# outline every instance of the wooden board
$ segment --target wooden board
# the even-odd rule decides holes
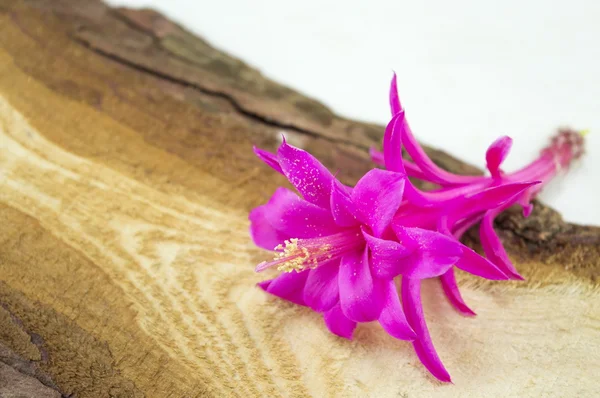
[[[380,141],[383,127],[342,119],[317,102],[265,78],[255,70],[153,12],[108,8],[96,0],[0,0],[0,397],[351,397],[495,396],[546,397],[597,397],[600,368],[600,229],[566,224],[555,211],[539,204],[527,221],[512,210],[498,219],[497,228],[527,282],[493,283],[459,275],[465,297],[480,315],[468,320],[452,311],[435,280],[425,284],[424,299],[432,336],[456,384],[443,386],[426,373],[407,342],[395,341],[375,325],[360,325],[352,343],[329,334],[319,315],[268,296],[254,286],[264,276],[253,274],[254,265],[270,255],[253,247],[248,235],[247,211],[266,200],[283,180],[253,157],[251,145],[274,149],[283,131],[292,143],[312,151],[351,184],[370,167],[366,150]],[[429,150],[436,162],[452,171],[473,172],[472,168],[439,151]]]

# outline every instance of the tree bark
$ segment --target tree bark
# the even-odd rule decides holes
[[[480,313],[476,319],[463,319],[452,311],[434,280],[424,285],[424,301],[432,335],[456,385],[440,385],[422,368],[408,343],[394,340],[374,325],[360,325],[352,343],[329,334],[317,313],[268,297],[254,285],[264,276],[254,275],[253,266],[270,255],[253,247],[248,235],[247,213],[252,207],[264,203],[277,186],[288,184],[253,157],[252,144],[274,150],[284,132],[289,141],[314,153],[351,185],[371,166],[366,149],[381,142],[383,127],[341,118],[316,101],[272,81],[238,59],[224,53],[155,12],[147,10],[112,9],[96,0],[0,0],[0,397],[165,397],[362,396],[385,397],[442,396],[595,396],[600,363],[600,298],[597,278],[600,271],[600,228],[566,224],[558,213],[538,202],[529,219],[512,210],[499,217],[496,227],[526,282],[491,282],[459,275],[466,300]],[[480,172],[440,151],[427,149],[434,160],[448,170],[464,173]],[[468,235],[469,242],[477,246],[475,235]]]

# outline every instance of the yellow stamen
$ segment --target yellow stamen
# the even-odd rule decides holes
[[[581,136],[585,137],[587,135],[590,133],[590,130],[588,129],[584,130],[583,130],[579,132]]]
[[[280,252],[274,257],[273,261],[284,260],[277,268],[278,271],[289,272],[295,271],[299,272],[309,268],[312,269],[316,268],[319,264],[319,258],[325,255],[329,258],[333,257],[329,254],[326,253],[331,249],[331,246],[327,244],[315,251],[310,251],[305,247],[298,247],[298,238],[293,238],[284,242],[284,246],[279,245],[274,249]]]

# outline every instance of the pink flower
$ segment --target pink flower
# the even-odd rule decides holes
[[[547,180],[580,154],[582,145],[575,134],[564,133],[531,165],[513,174],[504,175],[500,167],[510,148],[511,138],[503,137],[492,144],[485,155],[491,177],[456,175],[442,170],[430,160],[413,136],[398,98],[395,75],[389,92],[393,117],[385,131],[382,154],[372,150],[372,157],[388,170],[374,169],[365,174],[353,188],[344,186],[313,156],[284,142],[275,154],[255,148],[258,157],[289,180],[301,196],[285,188],[279,188],[267,203],[254,209],[249,215],[251,236],[258,246],[276,252],[273,260],[260,263],[256,268],[257,273],[274,267],[283,273],[273,279],[258,284],[266,292],[321,313],[329,330],[336,335],[350,339],[358,322],[378,321],[387,333],[396,338],[411,341],[421,362],[439,380],[450,381],[450,377],[435,350],[424,318],[420,289],[422,279],[439,277],[446,294],[454,306],[465,315],[475,314],[463,301],[455,281],[454,267],[489,280],[522,279],[513,266],[493,229],[493,218],[515,202],[530,210],[530,200]],[[458,241],[465,231],[481,220],[481,240],[487,259]],[[423,193],[412,184],[406,175],[437,183],[440,189]],[[407,162],[400,156],[404,147],[415,162]],[[401,276],[401,301],[393,280]]]
[[[303,198],[285,188],[279,188],[267,204],[257,207],[250,213],[251,235],[258,246],[278,252],[275,260],[257,265],[257,272],[273,267],[285,272],[273,279],[259,284],[265,291],[297,304],[305,305],[322,314],[331,333],[350,339],[357,323],[377,320],[390,335],[403,340],[413,340],[415,336],[404,315],[392,278],[378,278],[376,272],[378,251],[385,251],[386,261],[397,261],[411,254],[408,248],[386,239],[390,234],[389,225],[401,203],[406,175],[377,169],[370,171],[351,189],[339,183],[325,167],[308,153],[284,142],[275,155],[255,148],[257,155],[273,168],[286,176]],[[458,243],[440,234],[431,238],[446,249],[443,256],[438,256],[437,261],[451,265],[461,254]]]
[[[259,284],[265,291],[294,303],[307,306],[322,314],[330,331],[345,338],[350,338],[357,323],[377,320],[390,335],[399,339],[412,340],[421,361],[439,379],[446,381],[450,379],[435,351],[425,325],[418,289],[412,281],[443,275],[455,265],[468,272],[490,279],[509,279],[498,268],[450,235],[431,228],[433,218],[468,215],[475,210],[498,206],[527,188],[531,184],[508,184],[465,195],[460,192],[424,193],[414,188],[401,168],[402,159],[392,154],[388,162],[393,171],[371,170],[352,188],[341,185],[325,167],[309,154],[284,142],[275,154],[255,148],[256,154],[267,164],[287,177],[303,198],[285,188],[279,188],[267,204],[258,207],[250,213],[251,235],[258,246],[276,251],[275,259],[257,265],[258,272],[275,267],[284,273],[274,279]],[[399,118],[395,118],[386,131],[387,149],[401,144],[395,127]],[[403,290],[403,303],[399,299],[393,279],[401,275],[409,289]],[[403,192],[408,192],[408,202],[403,199]],[[411,200],[423,207],[411,207]]]
[[[404,112],[397,93],[396,75],[391,82],[389,99],[392,115],[403,121],[396,126],[403,146],[414,162],[403,160],[402,163],[407,175],[437,184],[442,187],[437,193],[472,192],[505,184],[533,181],[540,181],[502,205],[491,207],[485,211],[473,212],[467,217],[454,217],[454,222],[443,218],[445,232],[459,239],[471,227],[480,222],[480,240],[486,257],[512,279],[523,279],[510,260],[499,238],[493,228],[493,222],[496,216],[515,203],[519,203],[524,209],[525,217],[531,213],[533,206],[530,201],[560,170],[568,167],[572,161],[583,155],[583,135],[574,131],[566,129],[560,130],[558,135],[552,139],[552,144],[542,151],[540,157],[525,168],[507,175],[499,168],[511,149],[512,139],[506,136],[501,137],[491,144],[486,153],[487,167],[490,173],[490,177],[456,175],[440,168],[430,159],[414,137],[404,117]],[[476,315],[464,302],[455,281],[454,270],[450,270],[440,278],[446,295],[458,311],[466,315]],[[385,165],[384,154],[371,149],[371,157],[378,164]],[[396,155],[400,153],[400,146],[391,149]],[[390,152],[387,157],[394,156]]]

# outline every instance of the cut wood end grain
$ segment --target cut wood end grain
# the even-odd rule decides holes
[[[424,286],[424,301],[432,335],[456,385],[439,385],[423,370],[408,343],[393,340],[374,325],[360,325],[352,343],[328,334],[319,315],[267,296],[254,286],[260,279],[252,268],[269,255],[253,247],[247,234],[249,209],[265,201],[284,179],[268,171],[251,153],[252,143],[273,150],[282,132],[323,160],[329,168],[343,170],[344,181],[351,184],[370,167],[366,149],[380,141],[383,128],[340,118],[321,104],[263,77],[257,70],[215,48],[155,12],[108,8],[97,0],[0,0],[0,299],[0,397],[15,395],[96,397],[293,396],[468,396],[594,396],[597,386],[595,369],[600,368],[600,296],[596,279],[600,270],[600,229],[566,224],[555,211],[539,203],[528,220],[512,210],[498,219],[497,228],[527,282],[493,283],[460,275],[465,297],[480,315],[474,319],[463,319],[452,311],[434,280]],[[434,160],[449,170],[471,174],[479,171],[439,151],[427,149]]]

